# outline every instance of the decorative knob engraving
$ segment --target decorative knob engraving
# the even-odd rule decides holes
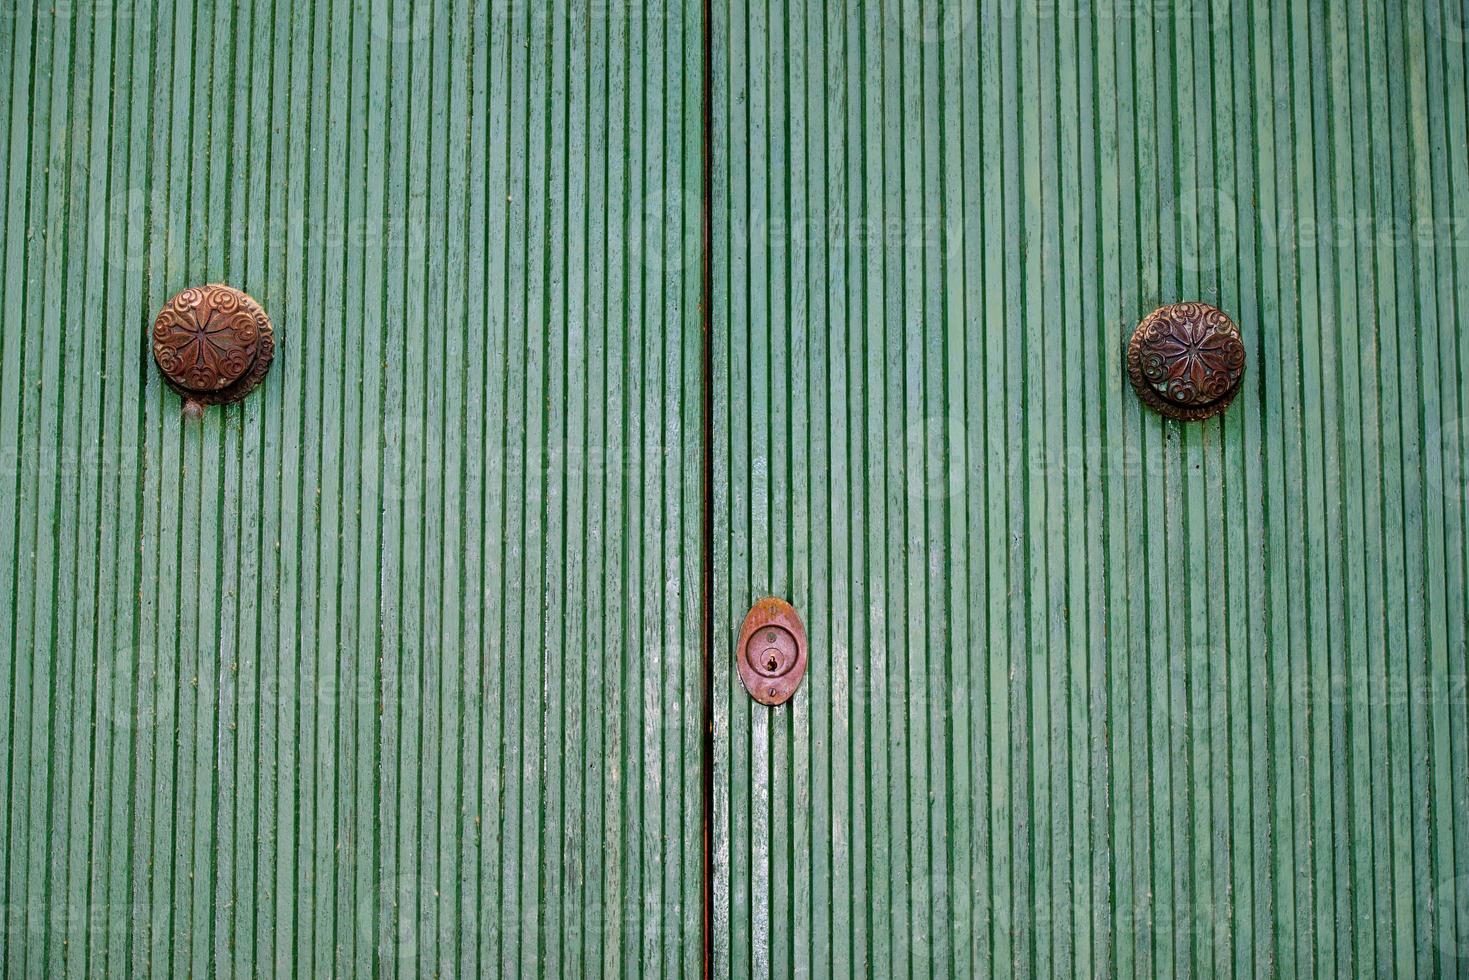
[[[1145,404],[1167,417],[1185,421],[1206,419],[1225,410],[1241,387],[1247,354],[1237,327],[1224,312],[1204,303],[1190,302],[1165,306],[1148,315],[1136,328],[1127,351],[1127,365],[1132,384]]]
[[[795,610],[787,601],[774,597],[767,597],[757,601],[747,614],[742,625],[736,652],[738,671],[744,687],[754,699],[769,706],[781,705],[792,697],[803,679],[807,663],[807,639],[803,624]]]
[[[194,419],[202,415],[205,405],[230,403],[242,399],[263,380],[274,354],[273,324],[258,303],[242,291],[220,283],[184,289],[169,300],[157,315],[151,333],[153,355],[168,384],[185,399],[184,412]]]

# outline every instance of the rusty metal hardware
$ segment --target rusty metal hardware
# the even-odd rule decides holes
[[[1189,302],[1163,306],[1143,319],[1132,336],[1127,351],[1127,367],[1133,386],[1146,405],[1168,418],[1184,421],[1202,420],[1224,411],[1241,388],[1247,355],[1237,326],[1221,310],[1203,303]]]
[[[754,604],[743,621],[736,652],[738,671],[744,687],[754,699],[767,706],[777,706],[786,702],[793,696],[805,674],[808,660],[807,636],[799,616],[789,603],[777,597],[765,597]]]
[[[169,385],[185,399],[184,411],[190,418],[200,418],[206,405],[230,403],[242,399],[258,385],[268,371],[276,346],[271,321],[259,304],[244,292],[221,283],[183,289],[168,301],[156,316],[151,334],[154,358]]]

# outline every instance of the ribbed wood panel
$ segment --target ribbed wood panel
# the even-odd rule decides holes
[[[1465,698],[1469,248],[1464,6],[1457,0],[1219,0],[1209,3],[1018,3],[1013,0],[713,0],[714,84],[715,957],[719,976],[1449,976],[1465,971],[1469,947],[1469,735]],[[1122,351],[1135,322],[1162,302],[1205,299],[1235,316],[1250,349],[1246,389],[1224,418],[1184,427],[1146,412],[1124,379]],[[811,634],[810,673],[791,707],[754,706],[733,671],[734,632],[752,599],[771,591],[794,601]]]
[[[18,3],[0,16],[3,370],[0,374],[0,842],[1,973],[6,977],[692,974],[700,968],[701,826],[699,201],[702,13],[678,3],[165,2]],[[152,364],[145,340],[155,310],[182,286],[223,279],[252,293],[274,318],[281,347],[266,383],[248,401],[189,424]]]

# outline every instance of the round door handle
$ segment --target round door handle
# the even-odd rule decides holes
[[[1241,388],[1247,354],[1237,326],[1225,313],[1208,304],[1189,302],[1163,306],[1143,319],[1133,334],[1127,350],[1127,367],[1133,386],[1144,403],[1166,417],[1182,421],[1203,420],[1225,410]]]
[[[738,671],[745,689],[756,701],[769,706],[777,706],[786,702],[794,695],[806,672],[808,657],[807,635],[799,616],[789,603],[777,597],[766,597],[757,601],[748,612],[741,627],[736,654]]]
[[[156,316],[151,333],[153,356],[167,383],[185,399],[184,412],[193,419],[201,416],[206,405],[230,403],[242,399],[263,380],[273,358],[275,343],[272,322],[258,303],[244,292],[222,283],[186,288],[170,299]]]

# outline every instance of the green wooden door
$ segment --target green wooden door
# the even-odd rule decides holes
[[[1142,3],[992,0],[713,0],[715,817],[714,950],[718,976],[1451,976],[1469,969],[1469,722],[1466,718],[1466,415],[1469,411],[1469,150],[1466,146],[1465,9],[1459,0]],[[1241,324],[1249,354],[1245,389],[1224,417],[1189,426],[1143,409],[1121,370],[1124,344],[1139,319],[1159,305],[1193,298],[1221,306]],[[751,600],[773,592],[801,611],[811,640],[810,670],[792,704],[772,711],[749,700],[732,666],[734,635]]]
[[[988,0],[349,1],[8,3],[0,20],[0,976],[470,976],[689,975],[750,976],[1449,976],[1469,972],[1469,724],[1465,526],[1469,519],[1469,157],[1465,8],[1459,0],[1203,0],[1173,3]],[[249,290],[274,318],[281,348],[264,386],[247,400],[186,422],[147,351],[150,318],[177,289],[213,280]],[[1182,298],[1210,301],[1235,316],[1249,349],[1246,389],[1223,418],[1181,426],[1144,410],[1124,379],[1121,348],[1141,315]],[[733,671],[734,633],[752,600],[773,592],[794,601],[811,637],[810,671],[791,705],[755,706]]]
[[[701,430],[699,282],[702,16],[687,5],[421,3],[417,1],[6,3],[0,21],[0,178],[3,182],[0,541],[0,976],[442,976],[696,973],[701,964]],[[274,319],[280,348],[264,386],[244,402],[187,423],[148,355],[148,325],[166,298],[187,285],[224,280],[251,292]]]

